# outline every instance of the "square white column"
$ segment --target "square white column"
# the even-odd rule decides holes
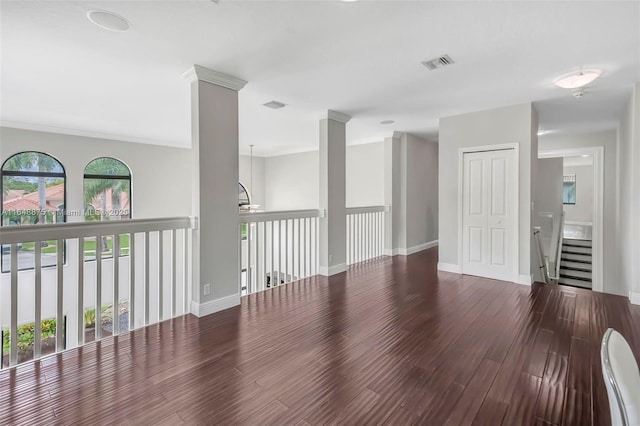
[[[350,120],[350,116],[334,111],[328,110],[327,117],[320,119],[319,169],[319,208],[325,210],[325,217],[320,219],[319,236],[319,274],[328,276],[347,271],[346,256],[346,123]]]
[[[192,185],[193,215],[198,217],[199,227],[193,234],[192,255],[193,259],[192,298],[192,314],[202,316],[240,304],[239,274],[240,270],[238,208],[239,158],[238,137],[238,91],[247,83],[242,80],[195,65],[183,75],[191,81],[192,109],[192,137],[193,165]]]

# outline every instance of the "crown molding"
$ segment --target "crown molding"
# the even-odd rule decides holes
[[[190,82],[196,81],[203,81],[237,91],[241,90],[247,83],[247,81],[216,71],[195,64],[190,69],[183,73],[183,77]]]
[[[328,110],[327,112],[327,116],[326,118],[343,123],[345,124],[349,122],[352,117],[346,114],[332,110]]]

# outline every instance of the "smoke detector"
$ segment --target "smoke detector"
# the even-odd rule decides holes
[[[282,108],[286,106],[284,103],[277,101],[273,100],[269,102],[268,102],[262,105],[268,108],[274,109],[278,109]]]
[[[454,64],[455,62],[447,53],[445,55],[435,58],[421,62],[426,68],[430,70],[434,70],[448,66]]]

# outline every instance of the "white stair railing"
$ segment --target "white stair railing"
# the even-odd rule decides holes
[[[346,224],[347,228],[347,248],[346,246],[347,264],[349,265],[368,260],[377,257],[382,256],[384,252],[385,219],[384,214],[390,210],[387,206],[368,206],[366,207],[357,207],[347,208]]]
[[[0,295],[0,325],[4,343],[8,342],[9,352],[2,351],[2,366],[15,366],[20,362],[83,345],[87,339],[98,340],[108,334],[115,335],[181,315],[189,313],[191,256],[190,247],[195,218],[179,217],[174,218],[122,220],[101,222],[86,222],[23,226],[8,226],[0,228],[0,244],[2,248],[2,267]],[[34,333],[32,346],[25,345],[25,333]]]
[[[318,274],[318,254],[319,218],[324,216],[324,210],[297,210],[291,211],[257,212],[243,212],[239,214],[239,228],[241,268],[240,272],[241,294],[245,295],[257,292],[286,283]]]

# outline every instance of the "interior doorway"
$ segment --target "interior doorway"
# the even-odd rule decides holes
[[[604,172],[603,163],[604,159],[602,146],[561,150],[540,154],[538,158],[562,158],[562,220],[558,222],[559,228],[553,232],[559,237],[550,239],[551,246],[547,251],[550,255],[548,259],[549,275],[558,284],[603,291],[603,202]],[[543,186],[539,191],[546,191]]]

